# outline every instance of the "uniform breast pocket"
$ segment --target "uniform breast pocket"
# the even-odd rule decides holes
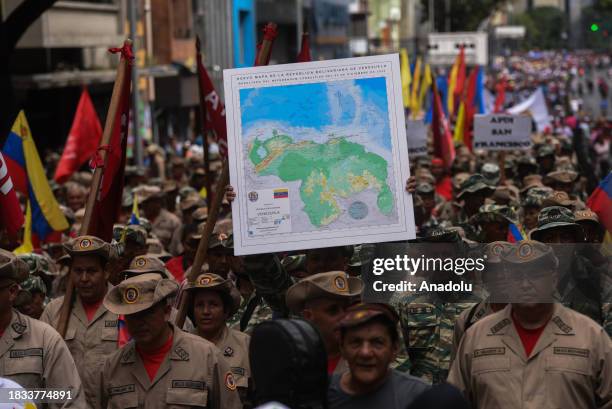
[[[166,396],[166,409],[204,408],[208,406],[208,391],[205,389],[177,388],[168,388]]]
[[[103,353],[108,355],[114,352],[118,349],[118,328],[114,327],[106,327],[102,329],[101,338],[102,343]]]
[[[43,363],[42,365],[43,353],[42,348],[31,348],[33,349],[14,350],[8,351],[9,358],[5,360],[5,369],[4,376],[16,382],[25,388],[39,388],[44,386],[42,377],[43,371]]]
[[[494,396],[503,396],[503,393],[507,393],[506,387],[510,381],[509,377],[510,373],[510,357],[478,357],[472,359],[472,378],[475,383],[473,386],[474,392],[481,396],[487,395]]]
[[[586,350],[580,350],[585,356],[557,355],[548,356],[546,359],[544,381],[546,385],[546,393],[549,401],[554,408],[567,406],[568,402],[572,402],[574,407],[595,407],[595,403],[589,399],[586,401],[576,401],[577,397],[588,397],[593,395],[593,388],[595,387],[592,381],[590,364],[587,357],[590,351]],[[566,353],[567,348],[560,352]]]
[[[121,394],[113,395],[109,397],[107,409],[135,409],[139,407],[138,402],[138,397],[136,393],[123,393]]]
[[[409,350],[423,350],[431,348],[434,344],[435,340],[437,324],[435,318],[427,317],[420,317],[416,315],[411,317],[411,319],[407,321],[405,330],[407,332],[405,341]]]

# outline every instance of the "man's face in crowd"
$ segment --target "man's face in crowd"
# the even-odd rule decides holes
[[[165,331],[170,314],[171,306],[166,304],[164,300],[143,311],[133,314],[125,315],[125,320],[128,331],[137,344],[144,345],[148,345],[157,343]]]
[[[499,220],[499,221],[486,222],[482,224],[485,242],[502,241],[506,241],[508,234],[508,222]]]
[[[554,186],[554,189],[558,191],[563,191],[567,193],[568,195],[572,195],[573,193],[573,188],[574,184],[570,183],[556,182]]]
[[[463,198],[465,203],[465,207],[466,211],[477,212],[480,207],[484,204],[486,197],[485,190],[480,190],[482,191],[477,191],[473,193],[468,193],[464,194]]]
[[[191,235],[190,234],[184,242],[183,241],[184,254],[183,252],[184,257],[188,260],[192,260],[196,257],[195,256],[199,242],[199,240],[195,238]]]
[[[353,380],[364,386],[377,384],[383,380],[388,373],[390,363],[395,359],[398,350],[398,346],[397,342],[394,343],[386,327],[382,324],[378,322],[371,322],[355,328],[347,329],[343,337],[341,344],[341,349],[342,355],[347,361]]]
[[[588,243],[602,243],[604,235],[604,231],[599,224],[592,222],[584,222],[580,223],[585,235],[585,241]]]
[[[544,243],[551,244],[565,244],[576,243],[576,237],[573,229],[569,227],[560,227],[556,228],[553,228],[543,231],[540,236],[540,241]]]
[[[308,275],[312,275],[323,272],[334,271],[346,271],[348,260],[343,253],[341,249],[332,247],[332,248],[311,249],[307,251],[306,262],[306,268]]]
[[[193,310],[195,323],[194,324],[201,334],[214,333],[222,328],[225,324],[226,319],[228,318],[224,307],[223,300],[218,292],[209,290],[198,290],[194,296],[194,305]]]
[[[432,164],[431,168],[431,172],[434,177],[435,177],[436,181],[438,181],[442,179],[444,175],[445,171],[443,166],[438,164]]]
[[[144,201],[141,205],[145,218],[153,221],[158,216],[162,208],[161,203],[161,199],[155,198]]]
[[[348,301],[340,298],[318,298],[307,302],[303,311],[303,317],[317,328],[321,334],[328,350],[337,346],[338,339],[335,327],[344,316],[346,307],[348,306]]]
[[[530,307],[540,303],[553,302],[552,297],[556,287],[556,275],[551,267],[535,266],[524,266],[517,264],[509,270],[508,275],[511,279],[508,282],[514,286],[513,300],[521,301],[516,304],[522,307]]]
[[[531,207],[525,207],[524,210],[523,223],[525,227],[529,230],[534,229],[537,225],[537,221],[540,210],[539,208],[529,206]]]
[[[67,203],[69,208],[76,212],[78,210],[85,206],[85,194],[83,190],[79,189],[70,189],[67,193]]]
[[[73,282],[77,292],[83,301],[87,303],[94,303],[100,301],[105,295],[107,291],[107,282],[110,274],[105,270],[105,263],[101,257],[94,255],[80,255],[73,258],[71,266],[71,274]]]
[[[433,193],[429,194],[421,194],[419,195],[421,198],[423,202],[423,206],[425,209],[427,214],[431,214],[435,206],[435,198]]]
[[[546,173],[551,172],[554,166],[555,160],[554,156],[549,155],[541,158],[539,158],[538,162],[541,170],[542,170]]]
[[[44,310],[44,306],[45,296],[41,291],[37,291],[32,294],[32,300],[29,306],[29,313],[28,315],[36,319],[40,318]]]
[[[230,267],[226,253],[226,249],[221,246],[219,246],[208,250],[207,259],[210,269],[214,273],[219,275],[226,279],[229,273]]]

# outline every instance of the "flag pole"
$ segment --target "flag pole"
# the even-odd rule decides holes
[[[100,148],[108,146],[112,135],[116,115],[121,97],[120,96],[126,77],[127,66],[131,63],[130,59],[122,57],[118,68],[105,123],[104,130],[100,143],[98,154],[102,163],[105,163],[106,157],[106,150]],[[79,235],[83,235],[87,234],[91,222],[92,214],[95,203],[100,187],[104,169],[104,166],[96,166],[93,176],[91,186]],[[63,302],[60,311],[60,316],[56,328],[59,334],[63,337],[65,336],[71,311],[74,294],[74,288],[69,271]],[[132,41],[128,38],[124,43],[124,47],[131,47]]]
[[[202,94],[203,85],[201,75],[198,75],[199,89],[199,99],[200,105],[199,109],[200,113],[200,125],[203,141],[203,156],[205,171],[205,186],[207,194],[206,199],[207,206],[210,208],[212,204],[212,180],[210,172],[210,167],[209,148],[206,124],[206,116],[207,118],[206,110],[205,95]],[[201,58],[201,44],[199,36],[196,36],[196,55],[199,61]]]
[[[216,189],[204,228],[194,259],[191,269],[187,277],[188,283],[193,283],[200,273],[203,265],[207,258],[207,254],[210,238],[213,232],[218,216],[218,214],[224,195],[225,187],[229,184],[229,167],[227,158],[224,158],[221,174]],[[190,292],[183,291],[180,297],[180,302],[174,325],[181,329],[184,323],[191,296]],[[266,65],[268,60],[274,37],[265,35],[255,66]],[[276,36],[276,24],[272,23],[268,23],[266,27],[269,33],[273,32]]]

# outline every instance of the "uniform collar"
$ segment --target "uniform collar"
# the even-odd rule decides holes
[[[88,320],[87,315],[83,306],[80,296],[76,293],[75,302],[72,309],[72,314],[86,327],[92,325],[103,315],[108,311],[102,302],[100,304],[91,321]],[[114,287],[109,283],[107,286],[107,294]]]

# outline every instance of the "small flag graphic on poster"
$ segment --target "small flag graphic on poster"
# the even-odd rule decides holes
[[[275,189],[273,195],[274,193],[274,199],[287,198],[288,198],[288,189]]]

